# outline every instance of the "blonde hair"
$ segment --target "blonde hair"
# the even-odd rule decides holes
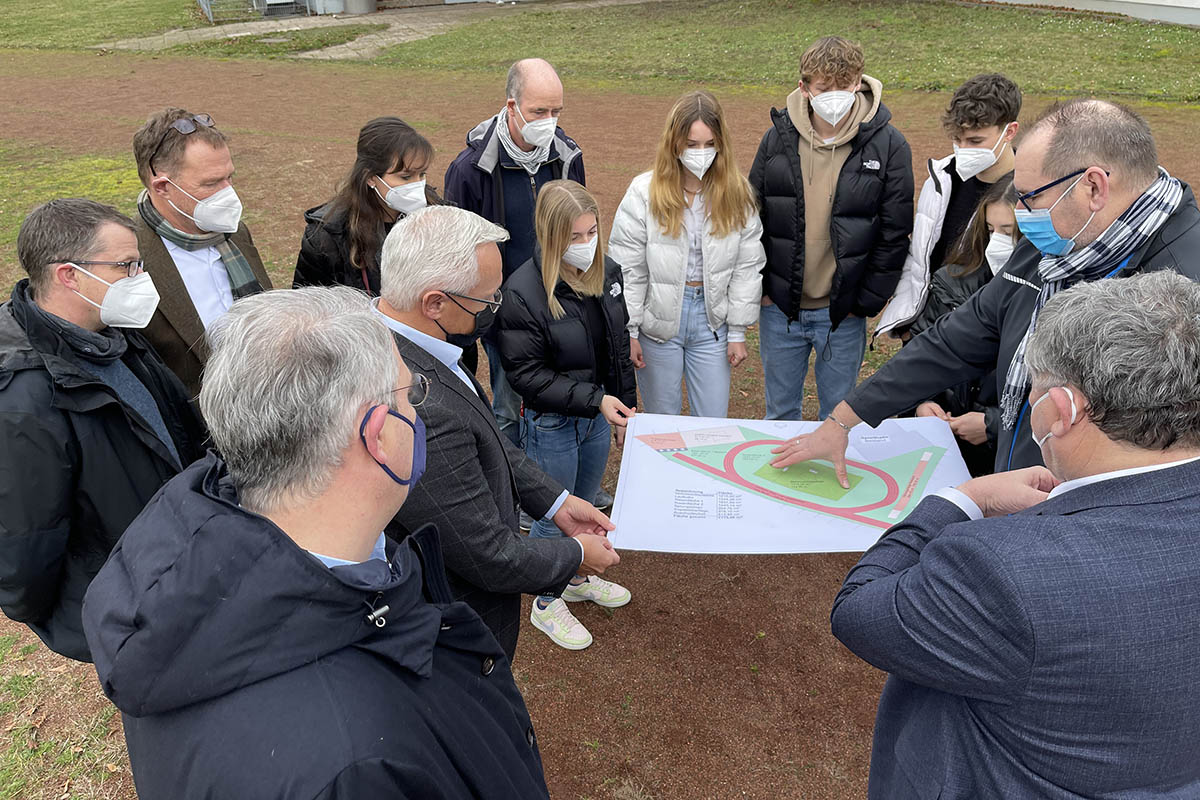
[[[844,87],[861,78],[865,65],[863,50],[858,44],[837,36],[829,36],[816,40],[802,55],[800,61],[800,78],[806,85],[817,79],[822,78],[832,81],[836,87]]]
[[[561,179],[547,182],[539,192],[535,210],[535,231],[542,255],[542,276],[549,308],[554,319],[562,318],[565,312],[555,295],[555,290],[560,280],[577,293],[584,296],[598,296],[602,294],[605,276],[605,248],[597,202],[588,190],[575,181]],[[578,273],[574,268],[564,271],[562,257],[571,242],[573,224],[578,218],[590,212],[596,219],[597,233],[597,247],[592,263],[587,270]]]
[[[665,235],[673,238],[681,235],[684,208],[683,183],[683,167],[678,158],[686,148],[691,127],[696,120],[702,122],[712,130],[716,154],[715,159],[701,180],[714,235],[722,238],[743,228],[750,214],[757,212],[757,206],[748,181],[739,171],[734,158],[731,140],[721,107],[714,95],[707,91],[699,90],[684,94],[671,109],[657,149],[650,185],[649,210]]]

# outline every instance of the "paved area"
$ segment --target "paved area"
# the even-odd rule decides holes
[[[377,33],[365,35],[347,43],[301,54],[295,57],[313,60],[368,60],[386,48],[446,32],[458,26],[485,19],[534,10],[551,11],[574,11],[612,6],[659,2],[663,0],[564,0],[552,1],[496,4],[488,2],[430,6],[385,10],[363,15],[330,15],[265,19],[184,30],[175,30],[152,36],[96,44],[97,49],[112,50],[157,51],[195,42],[247,36],[258,37],[278,33],[366,23],[386,23],[388,28]]]

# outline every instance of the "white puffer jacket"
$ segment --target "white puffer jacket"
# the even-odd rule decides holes
[[[929,262],[933,250],[940,238],[950,198],[952,155],[939,160],[930,160],[927,165],[929,176],[925,181],[919,196],[910,247],[899,282],[892,299],[884,310],[874,333],[875,338],[897,328],[906,328],[921,312],[928,296],[931,280]]]
[[[674,238],[665,235],[649,211],[649,189],[652,172],[645,172],[633,180],[616,213],[608,244],[609,256],[623,267],[625,300],[630,320],[628,329],[633,339],[643,335],[664,343],[679,332],[688,257],[688,242],[685,232]],[[745,341],[745,329],[758,321],[761,297],[761,270],[765,262],[765,252],[761,243],[762,225],[758,213],[750,213],[742,230],[722,238],[715,237],[708,222],[702,240],[704,294],[709,328],[715,332],[724,324],[728,324],[728,342]]]

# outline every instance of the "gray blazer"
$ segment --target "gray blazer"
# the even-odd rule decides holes
[[[860,657],[890,674],[878,708],[869,784],[870,798],[1200,798],[1200,473],[1200,461],[1166,469],[1111,479],[1074,489],[1018,514],[972,522],[950,501],[930,496],[868,551],[847,577],[832,612],[833,633]]]
[[[582,562],[579,544],[570,538],[545,539],[524,537],[519,530],[518,504],[535,518],[542,518],[564,490],[500,433],[483,389],[475,382],[477,394],[431,354],[398,334],[395,339],[399,352],[412,371],[424,374],[431,382],[429,395],[418,411],[426,426],[427,462],[425,474],[414,488],[393,522],[403,531],[414,531],[427,522],[435,523],[439,531],[450,588],[455,599],[465,601],[482,617],[509,657],[513,657],[519,633],[521,593],[559,596]]]

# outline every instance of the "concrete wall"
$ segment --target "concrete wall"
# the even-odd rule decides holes
[[[1055,5],[1073,9],[1122,14],[1141,19],[1200,26],[1200,0],[1007,0],[1003,0],[1008,3],[1030,5]]]

